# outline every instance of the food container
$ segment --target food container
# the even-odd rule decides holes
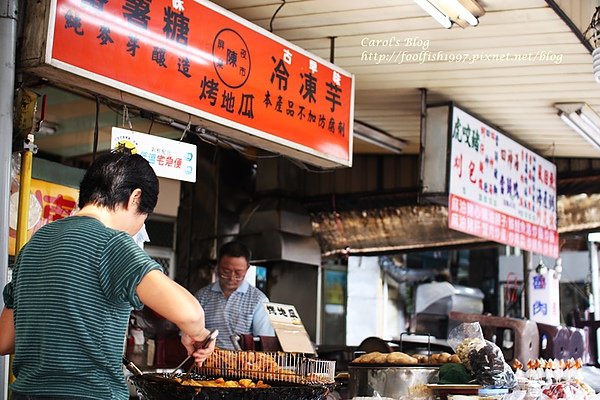
[[[403,366],[379,364],[361,364],[355,363],[349,365],[349,388],[348,390],[349,398],[353,398],[359,396],[376,396],[389,397],[397,399],[403,397],[418,398],[422,399],[427,398],[432,398],[432,392],[426,385],[439,382],[439,367],[426,365],[421,366],[417,365]]]

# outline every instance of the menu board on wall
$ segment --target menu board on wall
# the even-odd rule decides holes
[[[307,153],[316,164],[325,159],[324,165],[351,165],[354,97],[354,76],[342,69],[207,1],[177,0],[114,0],[108,1],[52,0],[45,63],[76,75],[247,134],[266,149],[278,144],[277,149],[290,148],[290,154]]]
[[[451,141],[449,173],[448,223],[450,228],[473,235],[540,254],[556,258],[559,254],[556,209],[556,166],[513,140],[458,108],[453,106],[450,131]]]

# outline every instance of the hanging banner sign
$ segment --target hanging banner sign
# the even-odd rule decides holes
[[[530,274],[528,283],[529,287],[528,294],[529,314],[529,318],[536,322],[556,326],[560,325],[560,299],[559,280],[554,271],[550,270],[545,273],[534,273]]]
[[[451,156],[449,162],[449,181],[448,222],[450,228],[473,235],[547,256],[557,258],[559,253],[557,225],[556,194],[556,166],[548,161],[456,107],[452,109],[451,142]]]
[[[190,182],[196,182],[197,149],[195,145],[125,129],[113,127],[111,137],[111,149],[115,149],[119,150],[125,148],[133,154],[139,154],[145,158],[150,164],[154,170],[157,176],[162,177]]]
[[[52,0],[45,57],[45,62],[54,67],[212,122],[250,135],[249,142],[271,150],[291,149],[289,155],[307,154],[306,159],[317,165],[351,166],[354,95],[354,79],[353,75],[207,1],[177,0],[114,0],[108,1],[72,0]]]

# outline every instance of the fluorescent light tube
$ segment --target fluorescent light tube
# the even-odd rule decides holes
[[[572,115],[577,113],[567,114],[561,111],[559,113],[560,118],[564,122],[581,136],[585,139],[591,144],[598,149],[600,149],[600,143],[593,139],[595,135],[590,133],[584,129],[585,125],[584,123],[584,127],[579,126],[572,118]],[[578,119],[581,120],[581,118]]]
[[[579,113],[584,120],[591,125],[598,127],[600,130],[600,116],[593,111],[588,105],[584,103],[578,113]]]
[[[576,112],[569,115],[569,118],[579,126],[589,135],[595,137],[600,143],[600,128],[593,123],[585,116],[580,112]]]
[[[413,0],[439,23],[445,28],[449,28],[452,26],[452,22],[449,17],[442,12],[433,5],[427,0]]]
[[[401,153],[406,144],[404,140],[392,136],[387,133],[358,120],[354,120],[353,138],[358,139],[384,149],[396,154]]]
[[[583,102],[571,102],[569,103],[555,103],[554,105],[558,112],[559,118],[596,148],[600,150],[600,117],[590,106]]]
[[[467,9],[461,4],[459,0],[446,0],[449,4],[458,14],[458,18],[466,21],[473,26],[477,26],[479,22],[477,18]]]

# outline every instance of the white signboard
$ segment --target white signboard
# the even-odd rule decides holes
[[[283,351],[287,352],[315,354],[315,350],[305,329],[297,311],[293,305],[282,304],[278,303],[263,303],[278,338]]]
[[[556,278],[554,271],[551,270],[543,274],[532,273],[529,277],[529,292],[528,290],[529,317],[532,321],[556,326],[560,324],[559,279]]]
[[[132,153],[139,154],[147,160],[153,168],[157,176],[178,180],[190,182],[196,182],[197,149],[195,145],[121,128],[113,127],[111,137],[111,149],[125,148],[130,149]]]
[[[550,162],[536,154],[463,111],[454,106],[453,111],[451,131],[451,153],[449,169],[450,173],[448,210],[450,228],[536,253],[557,258],[559,253],[556,210],[556,166]]]

